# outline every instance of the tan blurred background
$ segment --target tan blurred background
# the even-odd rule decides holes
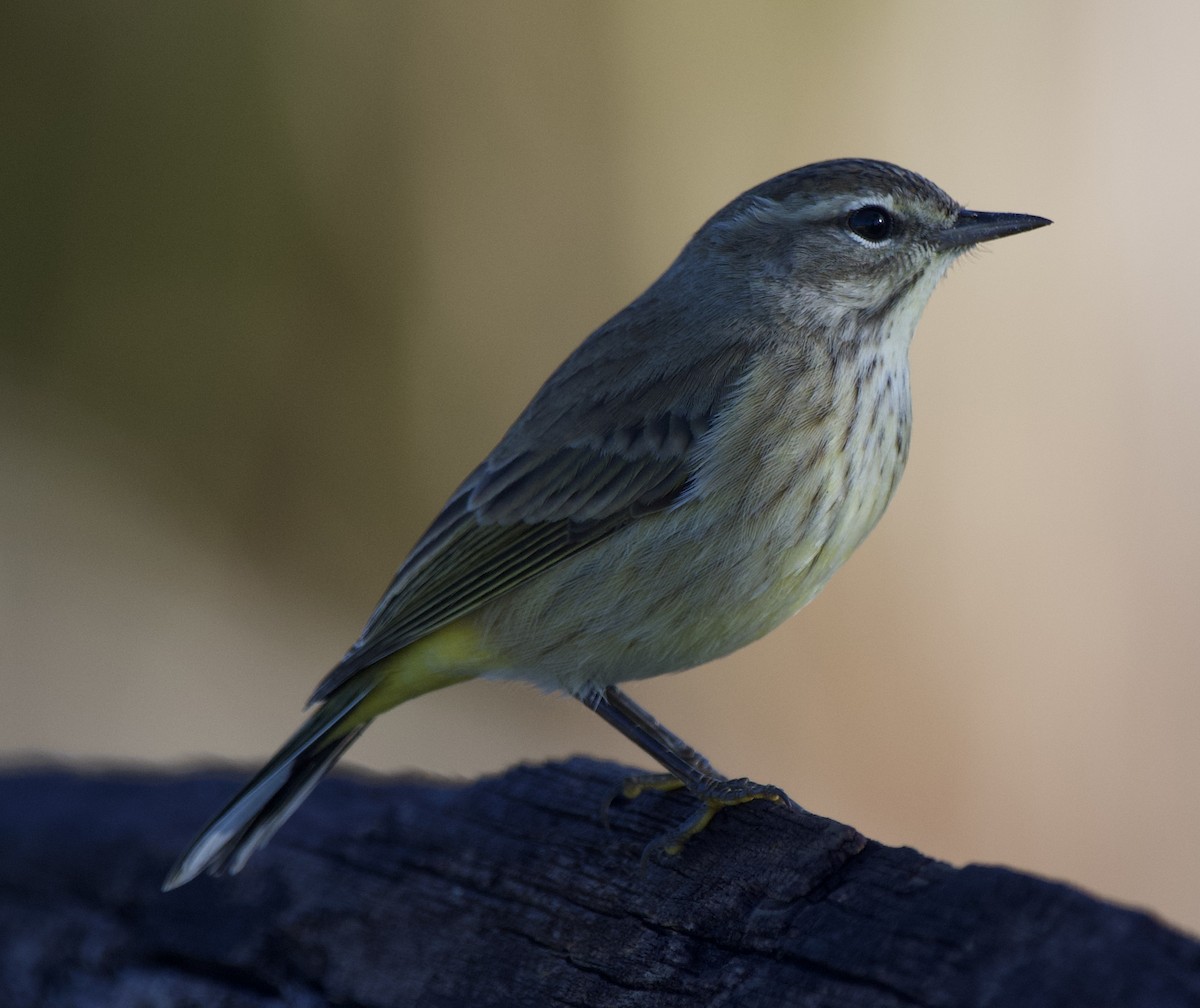
[[[759,645],[704,669],[635,686],[635,695],[724,769],[782,785],[806,807],[950,861],[998,862],[1078,883],[1200,931],[1200,675],[1200,332],[1193,300],[1200,273],[1197,188],[1200,8],[1187,0],[1128,3],[545,3],[499,4],[8,3],[0,10],[3,209],[0,236],[0,743],[9,765],[35,753],[180,766],[205,757],[257,762],[295,726],[306,694],[351,640],[412,540],[566,351],[651,281],[710,213],[746,187],[802,163],[842,154],[885,157],[925,173],[973,208],[1046,214],[1056,226],[997,244],[954,270],[933,299],[914,347],[915,434],[908,475],[882,526],[813,606]],[[640,763],[640,755],[580,705],[513,686],[474,684],[423,699],[379,722],[351,755],[370,767],[464,776],[580,751]]]

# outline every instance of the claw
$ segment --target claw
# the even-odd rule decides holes
[[[643,773],[627,777],[618,789],[614,790],[604,802],[601,809],[602,824],[607,831],[611,829],[610,813],[614,803],[631,801],[648,791],[665,793],[684,787],[683,782],[670,773]]]
[[[668,769],[669,773],[645,774],[627,779],[619,792],[611,797],[601,812],[607,828],[609,808],[617,797],[629,801],[648,791],[666,792],[685,788],[702,802],[701,807],[676,830],[666,833],[645,848],[642,863],[656,853],[674,856],[680,853],[688,841],[706,828],[718,811],[724,808],[760,799],[789,804],[787,796],[779,788],[755,783],[745,778],[730,780],[719,775],[710,762],[659,723],[615,686],[593,687],[581,691],[576,696]]]
[[[672,774],[668,773],[647,773],[631,776],[624,781],[618,795],[623,800],[630,801],[647,792],[667,793],[685,787],[684,782]]]
[[[655,838],[644,849],[640,860],[643,867],[657,856],[673,857],[679,855],[687,843],[706,828],[720,810],[760,799],[790,805],[790,800],[782,790],[774,786],[760,784],[743,778],[734,780],[714,779],[703,787],[688,787],[689,791],[701,800],[701,805],[677,829],[671,830]],[[606,823],[608,810],[613,800],[620,798],[627,801],[651,791],[664,793],[684,788],[686,784],[670,774],[645,774],[627,778],[620,791],[605,805],[604,813]]]

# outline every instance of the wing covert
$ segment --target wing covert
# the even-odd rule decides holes
[[[731,354],[727,352],[695,362],[685,388],[702,389],[671,408],[654,409],[665,398],[663,386],[679,383],[661,380],[650,387],[629,389],[621,403],[581,403],[570,417],[555,416],[553,424],[539,424],[538,397],[488,458],[461,485],[404,562],[355,645],[319,686],[310,702],[321,701],[359,671],[510,590],[561,560],[602,540],[641,515],[671,506],[686,491],[697,461],[696,448],[713,423],[727,393],[740,374],[745,354]],[[555,434],[572,430],[576,437],[563,441]]]

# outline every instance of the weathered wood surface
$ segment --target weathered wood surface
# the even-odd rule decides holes
[[[682,820],[691,806],[684,795],[651,795],[612,809],[607,829],[600,811],[623,775],[621,767],[578,759],[566,763],[521,768],[471,784],[337,777],[323,784],[269,847],[235,878],[203,879],[164,895],[158,885],[182,845],[233,789],[239,776],[24,770],[0,775],[0,1005],[63,1008],[102,1006],[468,1006],[690,1006],[879,1008],[883,1006],[1145,1008],[1200,1005],[1200,944],[1137,912],[1105,904],[1068,887],[993,867],[954,868],[910,850],[884,847],[829,819],[759,803],[724,814],[677,859],[641,864],[645,841]]]

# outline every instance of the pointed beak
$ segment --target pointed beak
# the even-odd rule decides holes
[[[1042,227],[1051,224],[1050,220],[1038,216],[1015,213],[1002,213],[982,212],[963,209],[958,214],[954,222],[937,237],[938,244],[945,249],[960,248]]]

